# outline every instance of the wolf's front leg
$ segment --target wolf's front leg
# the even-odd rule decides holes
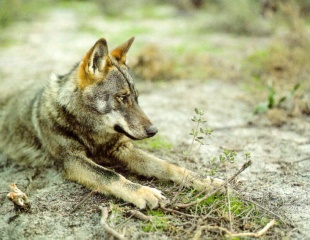
[[[102,193],[107,194],[113,195],[135,205],[141,209],[148,207],[152,209],[157,207],[160,200],[164,198],[159,190],[145,186],[140,185],[132,182],[120,175],[95,163],[89,159],[85,157],[78,157],[74,156],[64,162],[64,166],[65,176],[67,179],[75,181],[91,189],[95,189]]]
[[[155,177],[161,179],[170,180],[183,185],[187,187],[192,187],[198,190],[202,190],[206,189],[210,191],[220,186],[224,181],[217,178],[205,177],[199,174],[193,172],[183,167],[181,167],[175,164],[169,163],[163,160],[153,156],[139,149],[137,149],[131,144],[133,143],[128,142],[118,149],[116,157],[121,161],[126,164],[127,168],[132,171],[144,176],[151,177]]]

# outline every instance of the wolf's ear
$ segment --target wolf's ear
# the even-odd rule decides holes
[[[126,60],[126,55],[132,44],[135,38],[133,37],[127,41],[110,52],[110,55],[116,59],[119,62],[123,64],[125,64]]]
[[[107,67],[111,66],[111,61],[109,58],[109,53],[107,43],[105,39],[101,38],[95,44],[87,53],[80,64],[79,69],[79,84],[81,88],[84,88],[89,85],[97,81],[102,75],[105,71]]]
[[[98,71],[103,71],[106,66],[111,64],[110,63],[108,55],[108,48],[107,43],[105,39],[101,38],[95,44],[88,52],[83,60],[87,66],[85,66],[89,72],[90,73],[95,75],[97,70]]]

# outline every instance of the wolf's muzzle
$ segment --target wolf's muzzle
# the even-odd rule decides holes
[[[153,137],[158,131],[158,129],[154,126],[152,125],[150,126],[145,129],[148,137]]]

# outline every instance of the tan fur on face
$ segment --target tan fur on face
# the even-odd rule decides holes
[[[81,62],[79,68],[78,73],[78,77],[79,81],[78,83],[79,87],[83,90],[88,86],[97,82],[105,78],[105,77],[110,70],[112,66],[111,59],[110,61],[110,56],[115,59],[119,64],[126,64],[126,55],[132,44],[135,38],[133,37],[127,41],[110,52],[110,55],[108,53],[108,48],[106,40],[102,38],[98,40],[95,44],[87,53]],[[102,60],[101,59],[101,64],[99,68],[95,69],[93,67],[94,62],[93,61],[96,54],[101,56]]]
[[[104,79],[107,74],[112,66],[111,61],[109,58],[108,52],[108,48],[106,40],[102,38],[98,40],[95,44],[87,53],[81,62],[79,66],[78,73],[78,83],[79,87],[83,90],[88,86],[97,82]],[[98,68],[94,68],[94,59],[100,61],[100,65],[95,67],[97,67]]]
[[[134,40],[134,37],[131,38],[123,44],[119,46],[110,52],[110,55],[116,59],[119,63],[124,64],[126,63],[126,55]]]

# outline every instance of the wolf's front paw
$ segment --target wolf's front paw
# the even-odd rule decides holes
[[[136,190],[132,199],[132,203],[138,207],[138,208],[143,209],[147,207],[151,209],[157,208],[159,204],[159,201],[164,199],[166,198],[162,195],[161,191],[157,190],[157,189],[145,186],[141,186],[140,188]]]
[[[199,190],[203,190],[212,191],[221,186],[224,182],[222,179],[210,177],[206,177],[208,178],[197,178],[192,180],[192,185],[195,189]]]

